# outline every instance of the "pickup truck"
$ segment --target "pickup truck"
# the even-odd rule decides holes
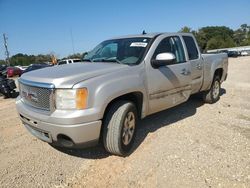
[[[202,95],[205,102],[214,103],[219,100],[221,83],[226,80],[228,67],[228,59],[226,54],[201,54],[194,35],[185,33],[153,33],[149,34],[133,35],[110,39],[101,43],[84,57],[83,63],[70,64],[51,67],[33,71],[22,75],[19,81],[20,94],[15,103],[21,120],[30,133],[42,140],[54,146],[76,148],[90,146],[102,143],[107,151],[115,155],[126,156],[131,153],[136,134],[137,125],[139,120],[149,115],[175,106],[188,100],[191,95],[198,93]]]

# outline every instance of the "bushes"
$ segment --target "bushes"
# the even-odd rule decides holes
[[[186,26],[182,28],[180,32],[192,32],[195,36],[202,50],[203,51],[215,49],[226,48],[238,46],[243,46],[250,45],[250,27],[246,24],[242,24],[239,29],[238,29],[234,31],[231,29],[227,27],[223,26],[210,26],[201,28],[197,31],[191,30],[192,29]]]

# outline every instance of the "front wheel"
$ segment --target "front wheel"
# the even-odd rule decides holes
[[[109,110],[104,120],[104,125],[103,123],[104,128],[103,133],[103,141],[105,149],[109,152],[113,154],[124,156],[126,156],[130,151],[133,145],[136,133],[136,128],[138,120],[137,114],[137,110],[135,106],[132,102],[126,101],[119,101],[115,103],[114,103]]]
[[[203,94],[203,98],[206,103],[210,103],[210,104],[214,103],[218,101],[220,97],[220,88],[221,90],[220,78],[219,76],[215,76],[215,77],[211,86],[210,90],[209,90]]]

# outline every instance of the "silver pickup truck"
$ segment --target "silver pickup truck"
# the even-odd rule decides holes
[[[77,63],[51,67],[23,74],[19,80],[20,95],[16,101],[16,106],[22,122],[29,132],[38,138],[53,145],[73,148],[94,145],[101,141],[107,151],[114,154],[123,156],[129,154],[134,142],[138,120],[152,114],[177,105],[187,101],[191,94],[201,93],[205,102],[213,103],[219,100],[220,94],[220,85],[227,78],[228,59],[226,54],[201,54],[196,41],[193,35],[184,33],[153,33],[147,34],[119,37],[104,41],[85,56],[82,63]]]

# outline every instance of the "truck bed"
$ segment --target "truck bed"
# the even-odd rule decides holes
[[[212,70],[220,69],[220,67],[223,71],[224,69],[221,80],[223,81],[225,80],[228,66],[228,58],[226,53],[221,53],[217,54],[202,54],[202,57],[204,61],[204,68],[203,85],[201,91],[203,91],[209,89],[212,81],[213,79],[214,73]]]

